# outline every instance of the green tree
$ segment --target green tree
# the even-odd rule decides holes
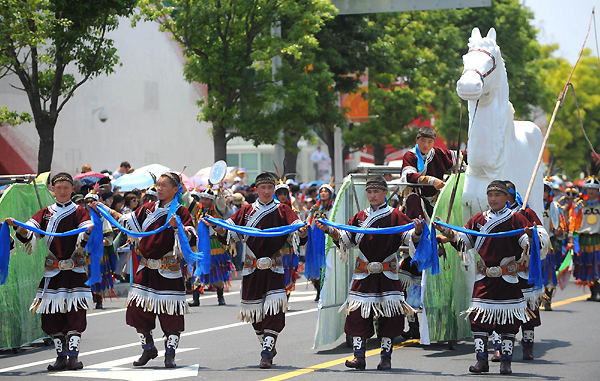
[[[586,172],[590,164],[590,148],[582,133],[574,97],[569,88],[562,106],[558,111],[549,140],[549,147],[550,159],[553,163],[554,172],[563,173],[572,179],[578,179],[581,172]],[[575,88],[584,128],[593,146],[597,149],[600,138],[600,79],[598,75],[598,58],[592,55],[590,50],[586,49],[575,71],[571,81]],[[573,66],[563,58],[555,58],[552,54],[559,48],[554,45],[542,47],[543,57],[540,62],[542,77],[550,90],[545,95],[544,108],[550,118],[559,94],[562,90]]]
[[[435,101],[432,105],[435,111],[436,122],[435,126],[442,137],[455,142],[458,135],[460,100],[456,93],[456,82],[460,78],[462,70],[462,55],[467,52],[467,44],[473,27],[478,27],[484,35],[493,26],[497,33],[497,43],[501,49],[507,72],[510,91],[510,100],[515,110],[515,119],[526,120],[530,118],[532,106],[537,106],[544,102],[545,85],[541,75],[538,61],[541,57],[541,48],[536,39],[538,31],[532,26],[533,13],[529,8],[522,6],[518,0],[494,0],[491,7],[469,8],[459,10],[429,11],[428,13],[442,21],[446,18],[446,22],[438,24],[441,29],[438,33],[438,46],[434,47],[435,56],[440,58],[439,73],[435,76],[438,83]]]
[[[27,94],[36,129],[40,139],[38,155],[38,173],[51,170],[54,145],[54,131],[59,114],[67,102],[73,97],[75,90],[91,79],[102,74],[111,74],[119,60],[112,40],[107,38],[105,33],[118,28],[118,16],[130,16],[136,4],[136,0],[80,0],[76,2],[65,0],[5,0],[0,3],[0,76],[14,75],[18,78],[21,87],[15,86]],[[0,114],[0,119],[14,125],[32,118],[27,114],[19,114],[4,108]],[[76,67],[76,73],[69,73],[68,67]]]
[[[289,63],[290,56],[297,60],[305,60],[304,56],[318,45],[314,35],[335,10],[327,0],[262,0],[246,1],[224,0],[182,0],[170,1],[167,6],[157,0],[145,0],[140,2],[142,19],[159,21],[162,31],[170,33],[183,48],[187,59],[184,71],[187,81],[205,84],[207,88],[207,98],[198,102],[201,108],[200,119],[211,123],[214,143],[214,160],[226,160],[227,143],[232,137],[240,136],[255,143],[275,143],[284,125],[272,122],[278,118],[271,114],[278,108],[273,104],[290,100],[275,99],[276,87],[283,81],[286,68],[273,72],[272,61],[276,56]],[[280,36],[273,31],[285,21],[285,32]]]
[[[425,34],[434,33],[423,20],[424,12],[404,12],[372,15],[372,20],[379,29],[377,41],[369,47],[373,62],[369,68],[369,83],[368,94],[364,94],[369,103],[369,112],[372,117],[369,122],[355,126],[344,133],[344,141],[355,149],[367,145],[373,148],[375,164],[382,165],[385,159],[385,146],[390,145],[398,147],[410,144],[410,139],[407,139],[406,128],[419,116],[430,117],[429,105],[433,99],[434,92],[432,90],[434,83],[428,75],[427,62],[434,59],[431,51],[427,45],[422,43]]]

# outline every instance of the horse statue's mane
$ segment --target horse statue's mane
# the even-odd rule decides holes
[[[470,117],[467,150],[468,154],[468,164],[463,195],[464,216],[465,220],[482,211],[487,209],[486,186],[493,180],[511,180],[521,193],[525,193],[534,169],[537,157],[542,144],[542,134],[538,127],[531,122],[514,122],[514,109],[509,100],[509,89],[506,70],[500,49],[496,42],[496,32],[492,27],[486,37],[482,37],[478,29],[474,28],[468,44],[469,52],[463,57],[465,70],[457,83],[457,93],[463,99],[469,101],[469,111]],[[542,212],[543,187],[541,171],[536,177],[529,204],[538,214]]]

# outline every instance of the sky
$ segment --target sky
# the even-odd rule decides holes
[[[539,44],[545,45],[557,43],[560,49],[554,54],[566,59],[573,64],[577,59],[585,38],[590,20],[592,8],[596,6],[596,25],[600,38],[600,0],[521,0],[521,3],[530,8],[534,12],[535,18],[532,24],[539,30],[538,39]],[[593,21],[591,30],[585,47],[592,49],[593,54],[596,55],[596,44]]]

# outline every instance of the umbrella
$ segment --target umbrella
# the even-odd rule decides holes
[[[209,175],[212,167],[207,167],[199,170],[195,175],[190,178],[190,180],[196,188],[197,187],[203,186],[207,186],[209,185],[208,180]]]
[[[158,178],[163,173],[170,170],[169,168],[158,164],[153,164],[136,169],[132,174],[126,174],[120,177],[112,183],[113,187],[118,187],[120,191],[124,192],[133,190],[134,189],[142,189],[150,187],[154,184],[154,180],[150,173],[154,174]]]
[[[173,172],[181,176],[182,180],[183,183],[188,190],[191,190],[195,188],[194,182],[191,179],[191,178],[184,174],[180,172]]]
[[[313,181],[309,183],[308,184],[309,187],[313,186],[317,186],[327,183],[323,181]]]
[[[107,175],[91,171],[88,172],[82,173],[81,173],[75,176],[73,180],[78,180],[82,182],[83,185],[93,185],[97,183],[101,178],[108,177]]]

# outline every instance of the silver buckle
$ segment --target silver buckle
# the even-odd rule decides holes
[[[502,275],[502,270],[500,266],[494,266],[492,267],[488,267],[486,270],[486,276],[493,278],[501,277]]]
[[[161,266],[161,261],[157,259],[147,259],[146,266],[147,267],[151,269],[159,269]]]
[[[61,260],[58,262],[58,266],[59,270],[64,271],[68,270],[72,270],[75,266],[75,264],[73,260],[72,259],[69,259],[65,260]]]
[[[271,258],[265,257],[257,259],[257,268],[260,270],[265,270],[271,268],[272,264],[272,262]]]
[[[367,271],[371,274],[377,274],[383,272],[383,264],[380,262],[370,262],[367,266]]]

